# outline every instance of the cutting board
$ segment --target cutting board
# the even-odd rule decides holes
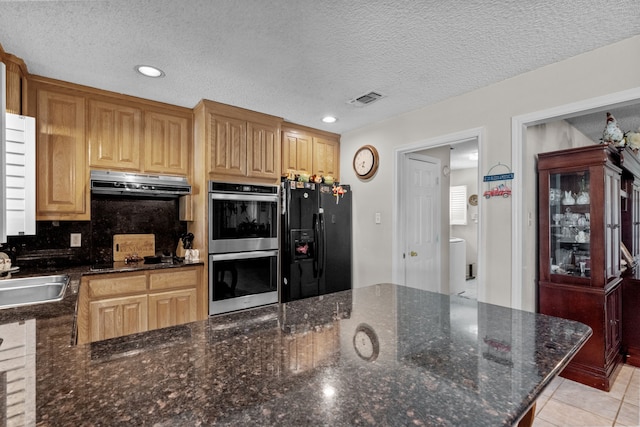
[[[115,234],[113,237],[113,261],[124,261],[126,257],[130,257],[135,253],[141,258],[148,256],[155,256],[155,234]]]

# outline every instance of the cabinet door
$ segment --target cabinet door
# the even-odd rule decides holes
[[[618,172],[609,168],[605,168],[605,185],[604,192],[605,202],[604,206],[605,224],[605,269],[606,279],[620,276],[620,238],[621,234],[620,225],[620,176]]]
[[[210,173],[217,174],[240,176],[246,176],[247,127],[245,120],[230,118],[219,116],[211,116],[211,146]]]
[[[280,157],[281,147],[278,127],[272,125],[253,123],[249,122],[247,125],[247,166],[248,176],[259,178],[272,178],[277,179],[280,175]]]
[[[135,296],[113,298],[94,301],[90,303],[90,327],[91,335],[90,342],[146,331],[148,322],[147,295]]]
[[[632,189],[631,206],[631,231],[632,247],[627,249],[632,250],[632,255],[636,262],[640,259],[640,182],[634,181]]]
[[[197,320],[197,293],[195,288],[191,289],[187,289],[149,294],[149,321],[148,325],[150,330],[192,322]]]
[[[543,232],[548,233],[542,241],[549,241],[549,263],[544,276],[557,275],[553,280],[564,284],[574,278],[587,282],[592,276],[592,266],[594,262],[591,251],[591,240],[600,238],[598,233],[592,233],[602,228],[597,226],[591,227],[593,221],[596,225],[598,218],[592,216],[590,190],[593,177],[587,168],[582,170],[549,174],[547,191],[548,197],[548,212],[544,218],[544,222],[549,228]],[[597,265],[593,271],[597,274],[603,269]]]
[[[38,172],[37,187],[37,220],[90,220],[88,184],[88,171],[86,159],[85,134],[85,98],[78,96],[45,90],[39,90],[37,97],[37,111],[38,115],[36,156]]]
[[[3,60],[6,67],[6,112],[20,115],[27,114],[23,110],[25,109],[23,103],[23,92],[26,86],[27,68],[22,60],[12,55],[7,55]]]
[[[622,301],[621,297],[622,289],[621,285],[617,285],[616,288],[605,296],[605,351],[606,359],[610,360],[615,357],[618,353],[622,339],[622,320],[621,316],[622,312]]]
[[[166,114],[154,112],[145,112],[145,147],[144,170],[150,172],[183,175],[187,175],[189,164],[188,160],[190,143],[189,122],[186,118],[178,117]]]
[[[117,169],[140,170],[140,146],[142,135],[142,111],[137,108],[133,108],[101,101],[89,100],[89,120],[88,139],[90,166]]]
[[[313,174],[325,176],[332,176],[334,179],[339,180],[339,142],[322,138],[314,137],[313,140]]]
[[[307,172],[312,175],[312,162],[313,148],[311,136],[295,132],[283,132],[281,173],[286,174],[291,169],[302,172]]]

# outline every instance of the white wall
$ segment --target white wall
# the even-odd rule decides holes
[[[478,166],[483,176],[496,163],[511,164],[511,116],[521,115],[633,88],[640,87],[640,35],[515,77],[370,126],[343,134],[341,138],[341,181],[352,185],[354,200],[354,287],[392,281],[393,211],[395,166],[394,149],[440,136],[479,127],[484,127],[484,140]],[[484,300],[509,307],[511,300],[511,230],[512,198],[494,198],[480,204],[481,239],[484,243],[484,264],[477,267],[486,288]],[[371,181],[361,183],[351,169],[353,154],[363,144],[372,144],[378,149],[381,159],[379,171]],[[376,225],[373,220],[375,212],[382,212],[382,224]],[[516,176],[524,172],[513,170]]]

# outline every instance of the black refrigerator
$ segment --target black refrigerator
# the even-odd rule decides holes
[[[351,258],[352,240],[352,194],[349,185],[341,185],[342,192],[336,191],[337,187],[329,185],[288,181],[282,182],[281,260],[281,301],[285,302],[351,289],[352,285],[352,262]]]

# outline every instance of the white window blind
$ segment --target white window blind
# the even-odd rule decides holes
[[[35,167],[35,118],[6,113],[6,167],[5,171],[6,217],[7,235],[35,235],[35,178],[36,174]]]
[[[465,184],[460,186],[450,186],[450,199],[449,203],[450,213],[450,225],[467,225],[467,188]]]

